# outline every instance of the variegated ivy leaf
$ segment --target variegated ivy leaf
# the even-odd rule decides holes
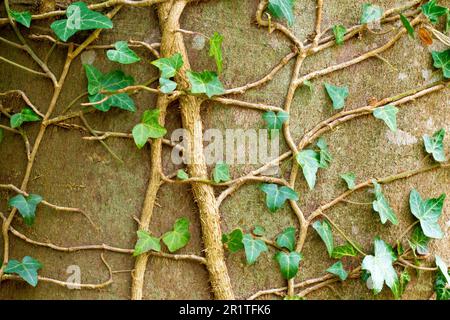
[[[444,145],[443,142],[445,134],[445,129],[440,129],[434,133],[432,137],[425,135],[423,137],[426,152],[432,155],[435,161],[441,162],[445,162],[446,160],[444,149]]]
[[[297,162],[302,168],[303,174],[306,180],[308,185],[311,190],[314,188],[316,181],[316,175],[318,170],[320,166],[320,154],[312,150],[305,150],[298,153],[296,157]]]
[[[287,199],[296,201],[299,199],[297,193],[292,189],[288,187],[284,186],[279,187],[275,184],[262,184],[260,188],[266,195],[266,204],[270,212],[275,212],[282,207]]]
[[[343,281],[347,279],[348,275],[347,271],[345,270],[341,261],[338,261],[326,270],[328,272],[337,276]]]
[[[448,8],[437,5],[437,0],[431,0],[425,4],[421,6],[421,9],[424,15],[434,24],[435,24],[439,21],[439,17],[440,17],[447,14],[449,9]]]
[[[293,25],[294,19],[294,15],[293,8],[295,1],[296,0],[269,0],[268,9],[269,12],[273,17],[287,20],[289,26]]]
[[[344,38],[347,31],[347,29],[342,25],[336,25],[334,26],[333,27],[333,31],[335,38],[336,44],[340,45],[344,44]]]
[[[366,2],[363,6],[362,11],[362,15],[360,21],[361,24],[365,24],[370,23],[377,21],[381,19],[383,15],[383,9],[379,6],[367,3]]]
[[[437,300],[450,300],[450,288],[444,275],[442,272],[438,271],[437,276],[435,282],[434,289],[436,293],[436,296]],[[449,274],[450,270],[447,274],[448,276]]]
[[[414,216],[420,221],[420,225],[424,234],[428,237],[437,239],[441,239],[444,234],[439,225],[438,221],[442,213],[443,206],[446,195],[442,194],[439,198],[432,198],[425,200],[423,200],[417,190],[413,189],[410,194],[409,202],[411,211]]]
[[[380,107],[373,110],[373,114],[375,118],[379,119],[384,121],[391,131],[395,132],[397,131],[397,127],[396,114],[398,113],[399,109],[392,105],[385,105],[387,106]]]
[[[180,70],[183,65],[183,59],[181,54],[180,53],[176,53],[170,57],[161,58],[156,60],[152,62],[151,63],[158,68],[161,72],[161,78],[169,79],[170,78],[174,77],[178,71],[179,70]]]
[[[331,257],[336,259],[340,259],[345,256],[352,257],[354,257],[358,255],[358,253],[354,246],[347,242],[346,244],[339,246],[334,247],[332,252]]]
[[[345,105],[345,101],[349,94],[349,92],[348,87],[345,86],[341,87],[332,85],[328,83],[325,83],[324,85],[329,96],[333,103],[333,107],[335,110],[342,109]]]
[[[394,285],[391,289],[396,300],[400,299],[404,292],[408,283],[409,283],[411,279],[409,274],[406,269],[400,274],[400,278],[399,281],[395,282],[394,281]]]
[[[386,198],[382,192],[382,189],[380,184],[378,184],[374,179],[372,182],[375,188],[375,194],[376,200],[373,201],[373,207],[374,211],[378,212],[381,220],[382,224],[385,224],[388,220],[392,222],[394,225],[398,225],[398,220],[393,210],[390,206],[387,199]]]
[[[319,138],[316,144],[316,146],[320,149],[319,156],[319,164],[320,168],[328,168],[328,166],[332,159],[333,159],[330,152],[327,144],[324,138],[322,137],[320,138]]]
[[[24,11],[18,12],[20,11],[9,10],[10,15],[12,19],[24,26],[28,28],[30,27],[32,17],[30,12],[28,11]]]
[[[285,252],[280,252],[276,253],[275,258],[279,265],[281,273],[283,277],[283,278],[288,280],[293,278],[297,275],[299,267],[299,264],[302,259],[302,255],[300,253],[294,252],[287,253]]]
[[[289,227],[285,229],[284,229],[281,234],[279,234],[276,238],[276,242],[279,247],[288,249],[290,251],[294,251],[295,247],[295,239],[296,229],[293,227]]]
[[[440,52],[436,51],[432,51],[432,56],[434,63],[434,67],[437,68],[441,68],[443,72],[444,77],[448,79],[449,77],[450,79],[450,49],[445,50]]]
[[[327,249],[327,251],[331,258],[334,248],[334,243],[332,231],[330,223],[326,220],[321,221],[323,222],[319,221],[314,222],[313,227],[319,235],[325,244]]]
[[[208,71],[199,72],[187,71],[187,76],[189,81],[191,85],[191,92],[195,94],[200,93],[206,94],[210,98],[215,95],[223,94],[225,91],[221,82],[220,81],[216,72]]]
[[[114,44],[115,49],[111,49],[107,51],[107,56],[109,60],[123,64],[130,64],[141,61],[139,57],[134,51],[130,49],[127,42],[125,41],[119,41]]]
[[[348,189],[352,190],[353,189],[354,189],[356,185],[355,182],[356,176],[353,172],[350,172],[342,174],[339,176],[346,182]]]
[[[247,264],[249,265],[254,264],[262,252],[268,251],[268,249],[265,243],[261,239],[257,239],[253,238],[250,234],[245,234],[243,237],[242,242],[244,246],[246,256]]]
[[[221,35],[217,32],[215,32],[213,36],[210,39],[209,46],[210,44],[209,51],[209,56],[214,57],[216,63],[218,74],[222,73],[223,67],[222,46],[223,36]]]

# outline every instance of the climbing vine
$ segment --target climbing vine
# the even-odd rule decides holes
[[[397,129],[397,115],[406,104],[434,92],[448,89],[450,74],[450,49],[430,53],[440,79],[430,84],[375,101],[359,108],[347,109],[347,98],[353,94],[348,87],[324,82],[323,87],[330,100],[330,106],[335,112],[331,117],[318,123],[295,143],[290,130],[290,110],[296,90],[303,86],[312,87],[313,80],[372,58],[384,59],[379,55],[390,49],[402,37],[409,36],[411,41],[421,41],[426,45],[435,40],[450,46],[449,32],[450,10],[438,4],[438,0],[424,1],[416,0],[388,10],[369,3],[362,5],[360,20],[353,26],[335,25],[324,28],[322,24],[323,0],[317,0],[314,35],[306,40],[300,40],[291,29],[295,19],[294,0],[260,0],[256,13],[257,24],[268,31],[281,33],[293,44],[293,50],[261,79],[235,88],[226,89],[220,78],[224,67],[222,47],[228,40],[214,30],[209,36],[209,55],[215,63],[215,70],[192,70],[184,43],[184,36],[197,33],[181,29],[179,19],[187,5],[195,5],[196,1],[182,0],[110,0],[90,5],[77,1],[62,10],[53,9],[39,14],[16,10],[5,0],[6,18],[0,18],[0,28],[11,27],[16,36],[17,42],[0,37],[1,43],[24,51],[35,61],[35,69],[0,56],[0,62],[9,64],[25,72],[45,78],[53,84],[53,94],[45,112],[40,111],[21,89],[0,93],[0,98],[18,94],[26,106],[20,110],[10,110],[1,105],[0,144],[7,134],[20,135],[24,142],[27,162],[21,185],[17,186],[2,181],[0,188],[11,191],[8,214],[2,213],[3,261],[0,271],[0,281],[25,281],[33,287],[41,281],[67,286],[67,282],[42,276],[45,267],[31,253],[20,260],[11,259],[10,235],[15,236],[31,244],[63,252],[90,250],[110,251],[135,256],[135,265],[132,275],[132,299],[142,299],[145,272],[149,255],[166,259],[195,261],[206,266],[215,299],[235,299],[225,260],[224,250],[234,254],[244,250],[247,264],[252,265],[265,255],[273,255],[286,282],[286,287],[265,289],[252,294],[249,299],[275,294],[288,299],[303,299],[308,294],[336,282],[359,278],[377,295],[386,285],[397,300],[401,297],[410,279],[409,269],[436,272],[435,291],[437,299],[450,299],[450,278],[447,264],[438,256],[434,256],[436,267],[423,267],[420,262],[431,254],[427,244],[434,239],[442,239],[444,235],[439,223],[446,195],[433,198],[414,189],[410,190],[409,207],[415,221],[399,235],[396,242],[390,244],[379,237],[373,238],[373,248],[364,248],[342,230],[325,212],[340,202],[357,203],[349,199],[356,192],[373,190],[371,206],[383,225],[398,224],[398,216],[382,191],[385,184],[433,170],[446,170],[450,167],[445,152],[444,143],[445,129],[440,129],[431,136],[423,135],[424,150],[428,155],[430,164],[392,175],[362,181],[352,172],[343,172],[340,177],[347,187],[347,191],[308,213],[299,206],[301,195],[294,189],[299,170],[311,191],[319,183],[318,172],[329,168],[333,161],[333,156],[323,134],[349,121],[367,116],[383,122],[394,133]],[[105,143],[108,138],[125,138],[133,140],[139,152],[149,142],[151,160],[150,175],[138,227],[135,248],[120,248],[105,244],[65,247],[37,241],[18,231],[11,225],[18,215],[30,227],[40,218],[35,215],[40,206],[82,214],[93,223],[83,209],[59,206],[46,200],[46,196],[29,193],[30,177],[44,136],[51,125],[88,132],[91,140],[99,141],[118,162],[123,160]],[[215,101],[225,105],[259,110],[272,139],[282,136],[290,149],[259,168],[239,177],[232,177],[228,164],[219,161],[209,174],[203,154],[202,138],[195,126],[201,125],[200,105],[207,101]],[[86,93],[79,96],[60,113],[55,115],[59,98],[72,64],[84,50],[97,47],[94,43],[103,30],[114,28],[113,18],[124,6],[157,7],[161,33],[161,43],[153,44],[125,39],[99,48],[116,67],[103,73],[93,64],[83,64],[87,84]],[[220,205],[228,197],[246,183],[257,183],[270,215],[289,205],[295,214],[299,226],[288,226],[273,239],[267,239],[264,226],[256,226],[251,230],[236,229],[223,233],[220,226]],[[149,230],[158,191],[162,184],[190,184],[199,210],[205,255],[176,253],[190,242],[190,221],[185,217],[173,218],[173,228],[154,235]],[[366,33],[378,33],[383,25],[390,25],[393,35],[385,44],[344,62],[305,74],[301,72],[303,63],[307,58],[336,45],[341,47],[348,40]],[[138,112],[132,96],[141,90],[157,95],[156,106],[142,112],[141,121],[135,125],[130,133],[94,130],[85,119],[86,113],[107,112],[114,107],[126,112]],[[233,97],[266,84],[293,59],[295,64],[283,107],[243,101]],[[50,25],[53,34],[33,35],[30,39],[48,41],[67,50],[63,70],[58,76],[47,66],[51,53],[44,59],[38,56],[22,33],[22,28],[30,28],[34,20],[54,20]],[[306,235],[312,228],[323,241],[323,248],[334,261],[325,271],[325,276],[295,282],[296,276],[301,272]],[[134,47],[144,47],[154,58],[150,63],[160,71],[159,77],[137,85],[134,78],[120,70],[121,65],[133,64],[145,59],[134,51]],[[164,138],[168,131],[164,126],[169,104],[175,102],[180,105],[183,127],[189,134],[188,142],[181,147]],[[162,147],[179,148],[186,160],[186,167],[170,174],[162,172]],[[283,177],[263,175],[267,168],[293,159],[290,174]],[[109,280],[96,284],[80,284],[81,289],[98,289],[113,283],[113,271],[103,256],[103,261],[109,273]],[[39,122],[39,131],[33,142],[29,140],[26,129]],[[91,32],[82,43],[72,43],[72,37],[80,31]],[[346,259],[357,261],[358,267],[350,268]],[[79,119],[82,126],[67,122]],[[335,244],[336,235],[345,242]],[[80,111],[72,111],[76,105],[81,105]],[[166,247],[170,254],[162,251],[162,244]]]

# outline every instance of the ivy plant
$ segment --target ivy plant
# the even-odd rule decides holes
[[[10,124],[11,128],[15,128],[20,127],[23,123],[28,122],[32,122],[41,121],[41,117],[34,112],[31,108],[26,107],[22,109],[20,113],[13,114],[10,119]]]
[[[137,233],[138,241],[137,241],[133,252],[133,256],[137,256],[147,252],[151,250],[157,252],[161,251],[160,239],[151,235],[150,233],[144,230],[138,230]]]
[[[418,219],[423,232],[426,237],[437,239],[441,239],[444,235],[439,225],[438,220],[442,213],[443,206],[446,195],[442,194],[439,198],[432,198],[424,200],[422,198],[417,190],[413,189],[410,194],[409,202],[411,211],[414,216]]]
[[[334,25],[332,29],[335,37],[336,44],[341,45],[345,44],[344,43],[344,38],[347,31],[347,29],[342,25]]]
[[[241,229],[236,229],[234,230],[228,234],[223,234],[222,237],[222,241],[225,246],[229,251],[233,253],[238,251],[244,248],[243,239],[244,235]]]
[[[201,72],[187,71],[187,76],[189,81],[191,85],[191,92],[194,94],[206,94],[210,98],[215,95],[219,95],[224,93],[225,91],[222,84],[219,79],[217,73],[212,71],[205,71]]]
[[[296,239],[295,234],[296,236],[296,228],[292,227],[286,227],[276,238],[276,243],[279,247],[288,249],[290,251],[294,251],[295,247],[295,243]]]
[[[159,124],[159,120],[160,110],[156,108],[156,109],[147,110],[143,113],[141,123],[140,123],[133,127],[132,134],[133,138],[137,147],[140,149],[145,145],[150,138],[154,138],[155,139],[163,137],[167,131],[164,127]]]
[[[383,120],[391,131],[396,132],[397,130],[397,123],[396,116],[399,110],[399,109],[392,105],[388,105],[374,109],[373,113],[374,117],[378,119]]]
[[[345,270],[343,265],[341,261],[339,261],[335,263],[330,267],[326,270],[326,271],[339,277],[342,281],[346,280],[348,276],[348,272]]]
[[[384,224],[389,220],[392,224],[397,225],[398,225],[398,220],[396,215],[392,208],[390,206],[387,199],[384,195],[382,191],[381,185],[379,184],[374,180],[372,182],[375,188],[375,190],[374,188],[376,200],[373,201],[373,207],[374,211],[378,212],[382,224]]]
[[[29,256],[25,256],[21,262],[13,259],[9,260],[7,265],[3,271],[7,274],[16,274],[29,284],[35,288],[38,283],[38,270],[42,268],[42,264],[37,260]]]
[[[344,108],[346,99],[349,95],[349,92],[348,87],[344,86],[340,87],[341,86],[337,86],[327,83],[324,84],[327,93],[333,103],[333,107],[336,111],[337,110]]]
[[[305,178],[310,189],[313,190],[316,182],[316,176],[317,172],[320,167],[320,154],[312,150],[304,150],[299,152],[296,157],[297,163],[301,166],[303,174]]]
[[[383,9],[379,6],[368,3],[364,3],[362,9],[362,13],[360,21],[361,24],[366,24],[371,23],[377,21],[381,19],[383,15]]]
[[[430,0],[430,1],[421,6],[422,13],[429,19],[431,23],[435,24],[438,23],[439,17],[446,15],[448,12],[448,8],[437,5],[437,0]]]
[[[15,207],[19,212],[23,218],[25,223],[30,226],[34,224],[35,216],[36,209],[38,204],[42,202],[43,198],[39,195],[34,194],[30,194],[27,196],[20,194],[15,196],[8,201],[8,205],[11,207]]]
[[[114,44],[115,49],[111,49],[107,51],[107,56],[109,60],[123,64],[130,64],[138,62],[141,60],[137,54],[132,50],[129,47],[127,42],[125,41],[119,41]]]
[[[250,265],[254,264],[262,252],[264,252],[268,251],[268,249],[264,241],[263,240],[254,238],[253,236],[249,234],[245,234],[244,236],[243,234],[242,242],[244,246],[247,263],[249,265]]]
[[[175,252],[187,245],[190,239],[191,235],[189,231],[189,227],[190,221],[184,217],[179,219],[175,222],[172,230],[164,234],[162,238],[163,243],[166,245],[170,252]]]
[[[292,25],[294,21],[294,14],[293,9],[295,1],[296,0],[269,0],[268,9],[269,12],[273,17],[287,20],[288,24],[288,25]]]
[[[299,199],[298,194],[291,188],[284,186],[279,187],[278,185],[274,184],[261,184],[260,188],[266,195],[266,205],[270,212],[275,212],[281,208],[287,200],[291,200],[296,201]]]
[[[348,173],[341,174],[340,177],[346,182],[348,189],[352,190],[353,189],[356,187],[355,181],[356,179],[356,175],[352,172],[346,172]]]
[[[275,254],[275,258],[279,265],[281,273],[283,277],[284,278],[288,280],[293,278],[297,275],[299,267],[299,264],[302,259],[302,255],[301,254],[296,252],[292,252],[288,253],[279,251]]]
[[[435,161],[439,162],[443,162],[446,161],[443,142],[445,134],[445,130],[444,129],[440,129],[434,133],[432,137],[425,135],[424,134],[423,139],[425,147],[427,153],[431,154]]]
[[[432,51],[432,56],[434,63],[434,67],[437,68],[442,69],[443,74],[446,79],[450,78],[450,49],[445,50],[440,52],[438,51]]]
[[[222,163],[217,163],[213,171],[213,179],[215,183],[227,182],[228,181],[231,179],[229,170],[229,166],[225,163],[224,163],[220,162]]]
[[[329,255],[332,256],[334,248],[334,243],[331,225],[330,224],[327,220],[322,220],[324,221],[318,221],[314,222],[312,226],[316,231],[325,244]]]
[[[17,22],[26,27],[29,28],[31,24],[31,13],[28,11],[19,11],[9,10],[9,13],[12,19]]]
[[[209,46],[209,56],[214,57],[215,63],[216,61],[217,71],[219,75],[222,71],[223,67],[222,44],[223,40],[223,36],[221,35],[217,32],[216,31],[210,39]]]

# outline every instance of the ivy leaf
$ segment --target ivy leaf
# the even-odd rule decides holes
[[[8,203],[9,206],[17,208],[17,209],[23,218],[26,224],[30,226],[34,223],[35,217],[35,213],[37,205],[43,200],[41,196],[35,194],[31,194],[25,197],[24,195],[20,194],[10,199]]]
[[[152,236],[152,235],[147,232],[143,230],[138,230],[137,232],[138,240],[136,243],[133,254],[133,256],[137,256],[147,252],[151,250],[158,252],[161,251],[160,239]]]
[[[38,275],[37,271],[42,268],[42,264],[37,260],[29,256],[26,256],[22,259],[22,263],[17,260],[10,260],[4,270],[5,273],[10,274],[16,274],[18,275],[29,284],[34,287],[36,287],[38,280]]]
[[[269,0],[268,9],[268,10],[273,17],[287,20],[289,26],[293,26],[292,25],[294,21],[294,15],[293,8],[295,0]]]
[[[190,239],[189,224],[189,220],[184,217],[177,220],[174,225],[173,230],[168,232],[163,235],[162,240],[169,250],[172,253],[186,246]]]
[[[284,229],[281,234],[278,235],[276,239],[276,243],[279,247],[283,248],[287,248],[290,251],[294,251],[295,247],[295,239],[296,229],[293,227],[289,227],[285,229]]]
[[[182,169],[179,169],[177,172],[177,178],[181,180],[185,180],[189,179],[189,177],[187,173]]]
[[[341,261],[338,261],[326,270],[328,272],[337,276],[343,281],[347,279],[348,275],[347,271],[345,270]]]
[[[176,89],[177,85],[177,83],[171,80],[164,78],[160,78],[159,81],[160,85],[160,89],[162,93],[167,94],[171,93]]]
[[[364,3],[366,4],[363,4],[363,12],[360,21],[361,24],[365,24],[377,21],[381,19],[383,15],[383,10],[380,6],[374,5],[368,3]]]
[[[381,220],[382,224],[385,224],[388,220],[392,222],[394,225],[398,225],[398,220],[395,214],[395,213],[390,206],[387,199],[386,198],[382,192],[382,189],[380,184],[378,184],[374,179],[372,182],[375,188],[375,194],[376,200],[373,201],[373,207],[374,211],[378,212]]]
[[[142,118],[142,122],[134,127],[132,131],[132,135],[136,145],[140,149],[145,145],[149,138],[153,138],[155,139],[163,137],[166,134],[167,130],[159,124],[159,119],[160,109],[152,109],[144,112]]]
[[[266,195],[266,204],[270,212],[275,212],[283,206],[286,200],[292,200],[297,201],[299,198],[297,193],[292,189],[288,187],[284,186],[279,187],[275,184],[262,184],[260,188]]]
[[[101,91],[102,87],[102,80],[103,74],[97,69],[93,66],[89,64],[83,64],[88,82],[88,91],[89,95],[93,95],[98,93]]]
[[[339,176],[346,182],[348,189],[352,190],[353,189],[355,188],[356,184],[355,185],[356,176],[353,172],[350,172],[342,174]]]
[[[287,121],[289,117],[289,113],[282,111],[276,113],[272,111],[268,111],[263,114],[262,117],[266,123],[267,124],[266,128],[269,130],[269,134],[271,135],[275,132],[278,132],[282,127],[283,123]]]
[[[336,86],[326,83],[324,85],[329,96],[333,103],[333,107],[335,110],[342,109],[345,105],[345,101],[349,94],[349,92],[348,87],[344,86],[342,87]]]
[[[333,159],[329,151],[328,146],[324,138],[322,137],[320,138],[319,138],[316,144],[319,149],[320,149],[319,156],[319,164],[320,168],[328,168],[328,166],[332,159]]]
[[[221,35],[217,32],[215,32],[213,36],[210,39],[209,46],[210,44],[209,51],[209,56],[214,57],[216,64],[218,73],[220,74],[222,72],[223,68],[222,46],[223,36]]]
[[[168,79],[175,76],[178,70],[182,67],[184,62],[183,61],[182,55],[179,53],[177,53],[167,58],[161,58],[156,60],[150,63],[152,64],[158,68],[161,72],[161,78],[164,78]]]
[[[379,293],[382,290],[384,282],[391,289],[398,285],[398,277],[396,272],[392,265],[395,259],[393,257],[391,248],[383,240],[376,238],[374,243],[375,249],[375,254],[365,256],[362,262],[362,269],[370,272],[370,277],[367,281],[371,280],[373,285],[373,289],[375,294]]]
[[[224,163],[217,163],[213,171],[213,179],[215,183],[226,182],[230,180],[231,179],[228,165]]]
[[[438,300],[450,300],[450,289],[447,285],[447,281],[445,276],[444,275],[440,270],[439,272],[438,270],[434,288],[436,293],[437,299]],[[446,274],[449,275],[449,272]]]
[[[217,72],[207,71],[199,72],[187,71],[187,76],[191,85],[191,92],[195,94],[196,93],[204,93],[210,98],[215,95],[223,94],[225,91],[222,84],[218,78]]]
[[[30,12],[28,11],[24,11],[18,12],[20,11],[9,10],[10,15],[12,19],[24,26],[28,28],[30,27],[32,17]]]
[[[415,38],[415,33],[414,29],[408,19],[402,14],[400,14],[400,19],[403,25],[406,29],[410,37]]]
[[[235,229],[235,230],[228,234],[223,234],[222,237],[222,243],[227,247],[230,252],[234,253],[244,248],[243,239],[243,233],[241,229]]]
[[[305,150],[298,153],[296,157],[297,162],[302,168],[303,174],[307,182],[309,187],[311,190],[314,188],[316,181],[316,175],[318,170],[320,166],[320,155],[316,152],[312,150]]]
[[[345,245],[343,245],[335,247],[334,248],[332,252],[331,257],[336,259],[340,259],[345,256],[354,257],[358,255],[358,253],[355,248],[351,244],[347,242]]]
[[[397,131],[397,127],[396,114],[398,113],[399,109],[392,105],[385,105],[387,106],[380,107],[373,110],[373,114],[375,118],[379,119],[384,121],[391,131],[395,132]]]
[[[332,231],[330,223],[326,220],[321,221],[323,222],[319,221],[314,222],[313,227],[319,235],[325,244],[329,255],[332,256],[334,248],[334,244]]]
[[[427,152],[427,153],[432,154],[433,157],[435,161],[441,162],[445,162],[446,160],[445,154],[444,151],[444,146],[443,142],[445,134],[445,129],[439,129],[441,130],[435,132],[432,137],[425,135],[423,137],[425,148]]]
[[[347,31],[347,29],[342,25],[336,25],[332,28],[335,38],[336,44],[340,45],[344,44],[344,37]]]
[[[436,5],[437,1],[438,0],[432,0],[421,6],[421,9],[424,15],[434,24],[438,23],[439,17],[444,15],[448,12],[448,8]]]
[[[409,274],[405,269],[400,275],[400,280],[396,282],[394,282],[394,285],[391,289],[395,298],[396,299],[400,299],[404,292],[408,283],[409,283],[411,279]]]
[[[436,68],[440,68],[443,70],[443,74],[446,79],[450,78],[450,49],[448,49],[440,52],[436,51],[432,51],[432,55],[434,63],[434,67]]]
[[[125,41],[119,41],[114,44],[115,50],[111,49],[107,51],[107,56],[109,60],[123,64],[131,64],[140,61],[139,57],[134,51],[130,49],[127,42]]]
[[[300,253],[294,252],[287,253],[285,252],[280,252],[276,253],[275,258],[279,265],[283,278],[287,279],[288,280],[294,278],[298,272],[299,264],[302,259],[302,255]]]
[[[250,265],[256,262],[257,259],[261,253],[267,251],[268,249],[266,245],[263,240],[253,238],[251,235],[247,234],[246,233],[243,237],[242,242],[243,243],[246,255],[247,264]]]
[[[11,128],[15,128],[19,127],[25,122],[32,122],[39,121],[41,120],[40,116],[35,113],[31,108],[26,107],[22,109],[20,113],[17,113],[11,116],[10,120],[10,124]]]
[[[420,226],[416,226],[411,236],[411,240],[408,240],[410,246],[413,251],[420,255],[426,255],[429,253],[428,246],[429,239],[423,232]]]
[[[66,41],[78,31],[84,30],[103,29],[111,29],[113,25],[112,21],[106,16],[100,13],[90,10],[84,2],[75,2],[68,7],[66,13],[67,19],[64,19],[56,21],[51,24],[51,28],[61,41]]]
[[[257,236],[262,236],[264,235],[266,231],[265,228],[259,225],[258,225],[253,229],[252,233]]]
[[[442,213],[443,205],[446,195],[442,194],[439,198],[431,198],[424,201],[421,197],[417,190],[413,189],[410,194],[410,199],[409,201],[412,214],[420,221],[420,225],[424,234],[430,238],[441,239],[444,235],[439,225],[438,220]]]
[[[448,268],[447,264],[443,261],[441,257],[437,255],[435,255],[435,262],[440,271],[444,276],[448,285],[450,286],[450,276],[448,273]]]

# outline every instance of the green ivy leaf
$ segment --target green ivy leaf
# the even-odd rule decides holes
[[[447,264],[443,261],[441,257],[437,255],[435,255],[435,261],[436,265],[440,271],[444,276],[448,285],[450,286],[450,276],[448,273],[448,268]]]
[[[302,168],[303,174],[306,180],[308,185],[311,190],[314,188],[316,181],[316,175],[318,170],[320,166],[320,155],[316,152],[312,150],[305,150],[298,153],[296,157],[297,162]]]
[[[293,8],[295,1],[296,0],[269,0],[268,9],[269,13],[274,17],[279,19],[283,19],[287,20],[289,26],[293,26],[292,25],[294,21],[294,15]]]
[[[133,254],[133,256],[137,256],[147,252],[151,250],[158,252],[162,251],[161,250],[160,239],[152,236],[151,234],[143,230],[138,230],[137,232],[138,240],[136,243]]]
[[[330,223],[326,220],[321,221],[323,222],[319,221],[314,222],[313,227],[319,235],[325,244],[329,255],[332,256],[334,248],[334,244],[332,231]]]
[[[356,249],[351,244],[347,242],[345,245],[334,247],[332,252],[331,257],[335,259],[340,259],[345,256],[352,257],[354,257],[358,255],[358,253]]]
[[[17,209],[23,218],[26,224],[30,226],[34,223],[35,217],[35,213],[37,205],[43,200],[41,196],[35,194],[31,194],[25,197],[24,195],[20,194],[10,199],[8,203],[9,206],[17,208]]]
[[[433,157],[435,161],[441,162],[445,162],[446,160],[444,149],[444,145],[443,142],[445,134],[445,129],[439,129],[441,130],[435,132],[432,137],[425,135],[423,137],[425,148],[427,153],[432,154]]]
[[[163,137],[166,134],[167,130],[159,124],[159,119],[160,109],[152,109],[144,112],[142,118],[142,122],[134,127],[132,131],[132,135],[136,145],[140,149],[147,143],[148,139],[153,138],[155,139]]]
[[[429,239],[423,232],[420,226],[417,226],[413,231],[412,235],[410,240],[408,240],[410,246],[412,250],[416,253],[420,255],[426,255],[429,253],[428,246]]]
[[[177,220],[174,225],[173,230],[168,232],[163,235],[162,240],[169,250],[172,253],[186,246],[190,239],[189,224],[189,220],[184,217]]]
[[[325,83],[324,85],[329,96],[333,103],[333,107],[335,110],[342,109],[345,105],[345,101],[346,99],[349,95],[349,91],[347,86],[345,86],[341,87],[332,85],[328,83]]]
[[[347,29],[342,25],[336,25],[332,28],[335,38],[336,44],[341,45],[345,44],[344,43],[344,38],[347,31]]]
[[[20,11],[9,10],[10,15],[12,19],[24,26],[28,28],[30,27],[32,18],[31,13],[28,11],[24,11],[18,12]]]
[[[266,123],[266,127],[269,131],[270,136],[272,136],[274,132],[278,132],[282,127],[283,123],[287,121],[289,117],[289,114],[283,111],[276,113],[272,111],[268,111],[263,114],[262,117]]]
[[[398,225],[398,220],[395,213],[388,203],[388,201],[382,192],[382,189],[380,184],[378,184],[374,179],[372,182],[375,188],[375,194],[376,200],[373,201],[373,207],[374,211],[378,212],[381,220],[382,224],[385,224],[388,220],[392,222],[394,225]]]
[[[191,92],[195,94],[198,93],[204,93],[210,98],[215,95],[223,94],[225,91],[222,84],[218,78],[217,72],[207,71],[199,72],[187,71],[187,76],[191,85]]]
[[[280,252],[276,253],[275,258],[279,265],[283,278],[287,279],[288,280],[294,278],[298,272],[299,264],[302,259],[302,255],[300,253],[294,252],[287,253],[285,252]]]
[[[235,229],[235,230],[228,234],[223,234],[222,237],[222,241],[223,243],[230,252],[234,253],[244,248],[243,239],[243,233],[241,229]]]
[[[421,6],[421,9],[424,15],[434,24],[436,24],[441,16],[447,14],[448,10],[448,8],[436,5],[437,1],[438,0],[432,0]]]
[[[242,242],[243,243],[246,255],[247,264],[250,265],[256,262],[257,259],[262,252],[268,251],[268,249],[266,245],[263,240],[253,238],[251,235],[247,234],[246,233],[243,237]]]
[[[373,114],[375,118],[379,119],[384,121],[391,131],[395,132],[397,131],[397,127],[396,114],[398,113],[399,109],[392,105],[385,105],[387,106],[380,107],[373,110]]]
[[[441,68],[443,72],[444,77],[448,79],[449,77],[450,79],[450,49],[445,50],[440,52],[436,51],[432,51],[432,55],[434,63],[434,67],[437,68]]]
[[[270,212],[275,212],[283,206],[286,200],[292,200],[296,201],[299,199],[297,193],[292,189],[288,187],[284,186],[279,187],[275,184],[262,184],[260,188],[266,195],[266,204]]]
[[[284,229],[281,234],[279,234],[276,238],[276,243],[279,247],[283,248],[287,248],[290,251],[294,251],[295,247],[295,239],[296,229],[293,227],[289,227],[285,229]]]
[[[438,270],[434,288],[436,293],[437,299],[438,300],[450,300],[450,289],[447,285],[447,281],[446,278],[443,273],[439,270]],[[446,274],[449,275],[450,271]]]
[[[413,189],[410,194],[409,202],[411,211],[414,216],[420,221],[420,225],[424,234],[430,238],[441,239],[444,235],[439,225],[438,220],[442,213],[443,205],[446,195],[442,194],[439,198],[431,198],[424,201],[421,197],[417,190]]]
[[[40,121],[41,117],[34,112],[31,108],[26,107],[22,109],[20,113],[17,113],[11,116],[10,120],[10,124],[11,128],[15,128],[19,127],[25,122],[31,122]]]
[[[328,146],[324,138],[322,137],[320,138],[319,138],[316,144],[316,146],[320,149],[319,156],[319,164],[320,168],[328,168],[328,166],[332,159],[333,159],[330,152],[329,151]]]
[[[164,78],[160,78],[159,81],[160,85],[160,89],[162,93],[167,94],[171,93],[176,89],[177,85],[177,83],[171,80]]]
[[[182,55],[180,53],[176,53],[170,57],[158,59],[152,62],[151,63],[158,68],[161,72],[161,78],[164,78],[168,79],[175,76],[178,70],[182,67],[184,62],[183,61]]]
[[[67,19],[57,20],[51,24],[51,28],[61,41],[66,41],[78,31],[84,30],[103,29],[111,29],[113,25],[112,21],[106,16],[100,13],[90,10],[84,2],[75,2],[68,7],[66,13]]]
[[[348,189],[352,190],[353,189],[356,187],[355,180],[356,180],[356,176],[353,172],[350,172],[342,174],[339,176],[346,182]]]
[[[394,283],[393,287],[391,289],[395,298],[396,299],[400,299],[404,292],[408,283],[409,283],[411,279],[409,274],[405,269],[400,275],[400,280],[395,282]]]
[[[182,169],[179,169],[177,172],[177,178],[181,180],[185,180],[189,179],[189,177],[187,173]]]
[[[209,56],[214,57],[216,64],[218,73],[220,74],[222,72],[223,68],[222,46],[223,36],[221,35],[217,32],[216,31],[210,39],[209,46],[210,44],[209,51]]]
[[[362,11],[363,9],[362,15],[360,21],[361,24],[365,24],[377,21],[381,19],[383,15],[383,10],[380,6],[374,5],[368,3],[364,3],[363,6]]]
[[[384,282],[391,289],[398,285],[398,277],[396,272],[393,266],[393,263],[395,260],[392,254],[392,250],[382,239],[376,238],[374,243],[375,249],[375,254],[365,256],[362,262],[362,269],[370,272],[370,276],[367,281],[371,280],[373,289],[375,294],[379,293],[382,290]]]
[[[231,179],[228,165],[224,163],[217,163],[213,171],[213,179],[215,183],[227,182],[228,181]]]
[[[42,268],[42,264],[37,260],[29,256],[25,256],[22,260],[22,263],[17,260],[10,260],[4,270],[5,273],[10,274],[16,274],[18,275],[29,284],[34,287],[36,287],[38,280],[38,275],[37,271]]]
[[[400,14],[400,19],[403,25],[407,31],[410,37],[415,38],[415,33],[414,29],[408,19],[402,14]]]
[[[109,60],[123,64],[131,64],[137,62],[141,60],[137,54],[132,50],[129,47],[127,42],[125,41],[119,41],[114,44],[115,50],[113,49],[107,50],[107,56]]]
[[[326,271],[337,276],[343,281],[347,279],[348,275],[347,271],[345,270],[341,261],[339,261],[335,263],[330,267],[326,270]]]
[[[262,236],[264,235],[266,231],[265,228],[259,225],[258,225],[253,229],[252,233],[257,236]]]

